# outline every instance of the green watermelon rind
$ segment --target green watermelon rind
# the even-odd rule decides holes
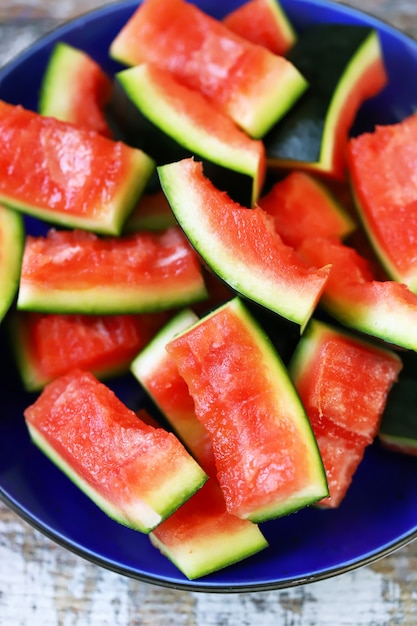
[[[25,228],[22,216],[18,213],[6,207],[0,205],[0,237],[1,245],[0,268],[0,322],[2,321],[12,304],[18,291],[20,276],[21,264],[23,256],[25,235]]]
[[[346,101],[346,97],[366,70],[382,57],[382,54],[379,37],[377,31],[371,30],[369,34],[353,56],[344,73],[342,78],[335,91],[327,114],[320,155],[321,171],[328,171],[332,163],[332,155],[334,147],[333,135],[332,134],[333,128],[337,126],[337,121]]]
[[[247,524],[237,532],[220,531],[218,528],[215,535],[207,534],[200,538],[197,534],[192,543],[187,545],[188,550],[170,550],[152,531],[149,535],[152,544],[162,552],[190,581],[210,574],[254,555],[268,547],[268,543],[258,526],[254,524]]]
[[[38,361],[31,352],[28,328],[24,320],[21,320],[18,312],[11,316],[9,323],[9,327],[10,331],[9,335],[11,348],[24,389],[28,392],[37,392],[42,390],[44,386],[53,380],[50,376],[46,376],[42,370]],[[103,380],[124,374],[129,371],[130,360],[116,364],[107,365],[103,367],[92,368],[91,371],[98,379]]]
[[[291,157],[274,150],[274,130],[272,129],[270,138],[266,138],[267,163],[270,168],[279,167],[292,168],[301,166],[308,171],[333,175],[334,164],[333,159],[335,144],[335,138],[334,131],[337,127],[340,116],[348,96],[360,77],[378,60],[382,57],[382,53],[378,34],[374,29],[369,29],[369,33],[353,55],[334,90],[323,121],[323,127],[319,144],[317,148],[317,158],[313,160],[305,160]],[[314,142],[315,133],[310,126],[309,132]],[[302,139],[297,139],[298,148],[303,145]],[[288,115],[296,116],[296,109]],[[304,98],[310,98],[308,90]],[[308,141],[307,135],[303,141]],[[339,173],[336,177],[341,177]]]
[[[195,437],[200,438],[204,432],[204,428],[196,417],[191,426],[189,418],[184,425],[177,413],[175,416],[167,413],[158,401],[152,391],[149,381],[167,357],[166,346],[174,337],[198,321],[198,317],[192,309],[186,308],[177,313],[151,340],[147,345],[133,360],[130,365],[130,371],[161,412],[173,430],[185,446],[199,463],[204,467],[204,459],[200,459],[197,452],[194,448]]]
[[[149,67],[145,62],[136,66],[119,72],[116,77],[127,95],[141,113],[162,132],[166,134],[191,153],[223,167],[247,176],[253,179],[252,192],[252,205],[256,202],[260,192],[263,180],[264,151],[260,150],[244,150],[241,140],[236,146],[233,142],[234,137],[231,133],[227,139],[223,139],[216,135],[216,120],[218,115],[221,124],[224,117],[232,127],[231,121],[209,104],[200,93],[189,89],[190,99],[190,108],[193,109],[193,99],[197,99],[199,108],[206,107],[210,123],[207,131],[205,126],[196,124],[192,118],[184,111],[177,111],[168,97],[153,82]],[[237,133],[242,133],[236,128]]]
[[[264,357],[263,362],[258,364],[260,371],[265,372],[266,368],[270,369],[268,379],[274,384],[277,397],[277,406],[284,406],[293,408],[291,414],[298,430],[303,433],[306,444],[310,452],[310,466],[312,477],[308,486],[283,502],[274,502],[261,505],[255,510],[245,514],[244,518],[256,523],[261,523],[275,518],[284,516],[313,504],[329,495],[326,475],[315,436],[303,404],[285,366],[267,334],[260,326],[239,297],[235,297],[200,319],[192,326],[177,335],[178,337],[201,325],[221,310],[229,308],[244,320],[249,333],[262,351]]]
[[[75,289],[68,289],[62,290],[39,286],[35,288],[25,284],[21,285],[18,296],[17,305],[18,310],[24,310],[40,312],[63,313],[96,314],[130,314],[159,312],[185,306],[203,300],[207,298],[207,291],[202,279],[189,285],[179,285],[172,281],[169,289],[167,284],[158,290],[150,284],[149,288],[138,286],[133,288],[126,285],[121,285],[109,287],[97,285],[83,290]]]
[[[152,499],[158,503],[158,508],[154,507],[142,500],[137,499],[133,515],[123,511],[117,504],[113,505],[111,501],[105,497],[78,474],[71,467],[34,426],[27,422],[28,431],[32,442],[89,498],[110,518],[123,525],[145,534],[149,534],[154,529],[197,491],[207,481],[207,476],[191,458],[183,461],[182,465],[164,486],[159,489],[159,493],[153,495]]]
[[[351,178],[351,191],[355,206],[361,223],[369,241],[377,258],[388,277],[397,282],[407,284],[410,290],[417,294],[417,277],[415,269],[408,273],[403,273],[399,271],[397,266],[381,243],[374,231],[364,209],[361,201],[356,191],[353,180]]]
[[[101,217],[75,215],[65,212],[59,212],[46,206],[33,205],[23,202],[8,194],[0,193],[0,202],[10,208],[37,218],[44,221],[69,228],[78,228],[91,231],[100,234],[117,236],[121,234],[124,224],[146,187],[147,183],[155,169],[155,163],[148,155],[137,149],[131,148],[131,160],[128,174],[124,178],[123,185],[119,186],[117,193],[105,206],[105,211],[99,210]]]
[[[43,76],[40,90],[38,108],[40,115],[48,116],[65,121],[71,121],[71,112],[72,103],[68,96],[68,89],[74,89],[74,81],[78,71],[83,65],[86,53],[60,40],[55,46],[50,57],[46,70]]]
[[[217,275],[239,294],[261,305],[299,325],[302,330],[315,310],[325,284],[323,279],[322,290],[313,297],[297,285],[291,285],[284,280],[280,282],[267,276],[256,268],[246,262],[241,253],[239,258],[236,250],[226,244],[213,233],[201,207],[205,200],[200,197],[198,187],[181,178],[181,162],[164,165],[157,168],[163,190],[180,225],[193,246],[211,269]]]
[[[415,321],[415,310],[406,304],[402,306],[386,300],[381,300],[372,305],[356,301],[352,298],[334,297],[329,293],[323,295],[321,302],[324,309],[335,319],[346,326],[392,345],[417,351],[417,327]]]
[[[146,346],[134,359],[131,363],[130,367],[132,374],[140,380],[142,379],[143,375],[147,375],[157,367],[161,357],[166,354],[165,346],[174,336],[186,329],[199,320],[198,316],[190,309],[183,309],[170,320],[163,327]]]

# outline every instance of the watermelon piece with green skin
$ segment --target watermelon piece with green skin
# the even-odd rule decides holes
[[[110,54],[115,60],[133,66],[147,61],[169,71],[188,87],[199,91],[252,137],[261,138],[274,123],[282,117],[307,88],[307,82],[294,65],[285,58],[273,54],[261,46],[257,46],[233,33],[220,21],[212,17],[196,6],[183,0],[144,0],[113,41],[110,48]]]
[[[331,325],[315,320],[311,320],[293,355],[289,365],[289,371],[309,417],[320,451],[326,472],[331,497],[321,500],[319,505],[332,508],[338,507],[344,498],[367,447],[376,437],[391,388],[398,379],[402,366],[401,360],[397,354]]]
[[[186,382],[194,402],[196,416],[211,435],[217,470],[217,476],[229,513],[254,522],[260,522],[296,511],[328,495],[326,479],[315,439],[304,409],[286,369],[265,333],[250,314],[239,298],[235,298],[208,315],[176,337],[167,346],[168,352],[176,362],[180,374]]]
[[[132,361],[130,368],[132,373],[155,403],[179,438],[191,452],[209,476],[215,476],[215,465],[211,441],[208,433],[195,414],[194,404],[186,383],[179,373],[175,361],[166,350],[167,344],[178,334],[191,326],[198,321],[198,317],[191,309],[184,309],[168,322]]]
[[[175,564],[190,579],[201,577],[248,557],[267,547],[267,543],[258,527],[247,520],[242,520],[227,512],[223,496],[215,477],[216,470],[211,440],[207,432],[195,415],[194,404],[184,380],[180,375],[175,362],[165,349],[166,345],[176,335],[198,321],[198,317],[190,310],[185,309],[178,313],[135,358],[131,365],[131,371],[156,404],[173,429],[200,465],[211,478],[193,497],[156,528],[150,535],[151,542]]]
[[[349,130],[362,103],[381,91],[387,80],[379,39],[376,31],[367,27],[349,24],[323,24],[313,26],[301,34],[288,54],[288,58],[309,81],[310,88],[288,113],[284,120],[276,125],[264,138],[266,149],[268,166],[273,169],[295,168],[317,172],[336,179],[344,179],[346,175],[346,151]]]
[[[273,185],[271,189],[258,201],[258,205],[273,218],[275,229],[287,245],[297,248],[305,238],[310,237],[313,232],[316,237],[336,237],[343,239],[353,232],[355,225],[353,220],[323,182],[304,172],[294,170],[283,179]]]
[[[360,135],[350,140],[348,150],[349,173],[359,215],[377,256],[391,279],[407,284],[412,291],[417,292],[417,264],[415,256],[415,242],[417,235],[416,204],[417,200],[417,185],[415,181],[415,170],[417,159],[417,116],[413,115],[397,123],[384,126],[378,126],[371,132]]]
[[[234,202],[223,192],[216,188],[204,174],[202,164],[192,159],[184,160],[159,167],[158,171],[164,192],[180,225],[200,255],[212,270],[235,291],[288,319],[298,324],[303,328],[314,310],[326,283],[330,268],[312,268],[305,265],[291,247],[285,245],[273,229],[269,216],[261,208],[247,209]]]
[[[332,265],[330,275],[322,296],[320,304],[332,317],[344,325],[399,347],[417,350],[417,295],[410,291],[406,285],[388,280],[376,280],[370,263],[353,248],[343,244],[339,241],[326,238],[312,238],[304,240],[297,251],[311,263],[328,263]]]
[[[163,232],[149,232],[143,231],[122,237],[101,238],[93,233],[79,230],[58,231],[51,228],[45,237],[27,236],[25,245],[17,304],[18,309],[55,313],[108,314],[145,313],[170,309],[208,297],[198,258],[179,228],[173,227]]]
[[[149,534],[152,544],[165,555],[191,580],[205,576],[225,567],[243,560],[267,548],[268,544],[258,526],[247,520],[243,520],[227,512],[219,485],[214,479],[209,479],[206,484],[168,518]]]
[[[167,517],[201,487],[207,479],[206,475],[174,435],[161,428],[156,429],[140,420],[135,413],[126,407],[107,386],[97,380],[91,373],[75,370],[47,385],[35,402],[25,410],[24,415],[33,442],[89,497],[108,515],[120,523],[147,534]]]
[[[0,322],[2,321],[9,310],[14,300],[18,290],[24,246],[25,230],[23,220],[21,215],[5,207],[0,204],[0,308]]]
[[[266,48],[276,55],[285,55],[295,42],[297,37],[296,33],[281,4],[278,0],[247,0],[223,18],[223,23],[232,31],[255,44],[260,45]]]
[[[79,128],[72,124],[44,116],[15,105],[11,105],[0,101],[0,135],[2,139],[0,153],[0,201],[10,207],[47,221],[68,227],[81,228],[105,234],[120,235],[124,222],[142,193],[155,167],[154,162],[143,152],[119,142],[115,142],[95,132]]]
[[[58,42],[52,51],[41,85],[38,110],[41,115],[53,117],[99,133],[109,138],[113,135],[105,117],[104,112],[112,92],[112,80],[102,69],[87,53],[64,42]]]
[[[150,63],[143,63],[116,74],[116,88],[112,99],[114,115],[124,126],[123,130],[133,143],[148,154],[160,165],[192,156],[205,162],[205,170],[210,172],[210,177],[217,186],[223,185],[230,195],[236,192],[241,203],[251,206],[257,201],[265,179],[265,150],[262,141],[249,138],[227,115],[220,111],[200,93],[180,83],[170,72]]]
[[[42,389],[49,382],[75,368],[92,371],[97,377],[101,379],[127,372],[134,357],[153,337],[167,320],[167,313],[134,315],[74,315],[19,312],[15,313],[11,321],[12,326],[11,341],[19,372],[26,391],[36,391]]]

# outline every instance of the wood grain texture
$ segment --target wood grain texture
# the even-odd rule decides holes
[[[106,626],[251,626],[258,623],[264,626],[413,626],[417,623],[417,541],[373,564],[332,579],[288,590],[230,595],[186,592],[166,589],[129,579],[100,568],[65,550],[31,527],[0,502],[0,626]],[[108,0],[30,0],[7,3],[3,0],[0,9],[0,66],[45,32],[64,20],[108,2]],[[346,3],[375,15],[417,38],[417,9],[415,0],[352,0]]]

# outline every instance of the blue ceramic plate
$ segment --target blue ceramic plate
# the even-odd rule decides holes
[[[147,537],[123,527],[109,519],[93,504],[30,442],[21,412],[35,398],[23,392],[9,354],[5,336],[0,338],[1,369],[0,384],[1,409],[0,416],[0,494],[4,501],[23,518],[58,543],[91,561],[124,575],[166,586],[194,590],[231,592],[282,588],[318,580],[342,573],[386,555],[417,537],[417,460],[382,450],[376,443],[368,449],[342,507],[334,511],[305,510],[262,526],[271,547],[255,557],[194,582],[190,582],[151,545]],[[318,22],[339,22],[371,25],[379,30],[389,76],[389,86],[381,96],[364,106],[358,119],[358,129],[371,128],[374,122],[389,123],[412,113],[417,107],[417,81],[409,79],[417,74],[417,44],[383,23],[352,9],[318,0],[281,0],[289,17],[298,29]],[[107,55],[110,42],[134,11],[138,2],[129,0],[105,7],[65,25],[42,39],[0,72],[0,98],[36,109],[39,86],[52,46],[61,39],[86,51],[110,73],[117,68]],[[114,382],[114,389],[126,403],[138,405],[143,399],[134,380],[128,378]],[[204,9],[219,17],[238,4],[238,0],[199,0]],[[38,228],[35,220],[28,220],[28,231]]]

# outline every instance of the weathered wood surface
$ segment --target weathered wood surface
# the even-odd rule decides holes
[[[186,592],[166,589],[132,580],[97,567],[56,545],[20,519],[0,502],[0,626],[71,626],[75,625],[112,626],[248,626],[257,623],[267,626],[415,626],[417,622],[417,542],[371,565],[333,579],[282,591],[230,595]],[[26,0],[16,1],[0,0],[0,65],[59,22],[106,3],[106,0]],[[352,0],[347,3],[379,17],[417,38],[417,6],[415,0]]]

